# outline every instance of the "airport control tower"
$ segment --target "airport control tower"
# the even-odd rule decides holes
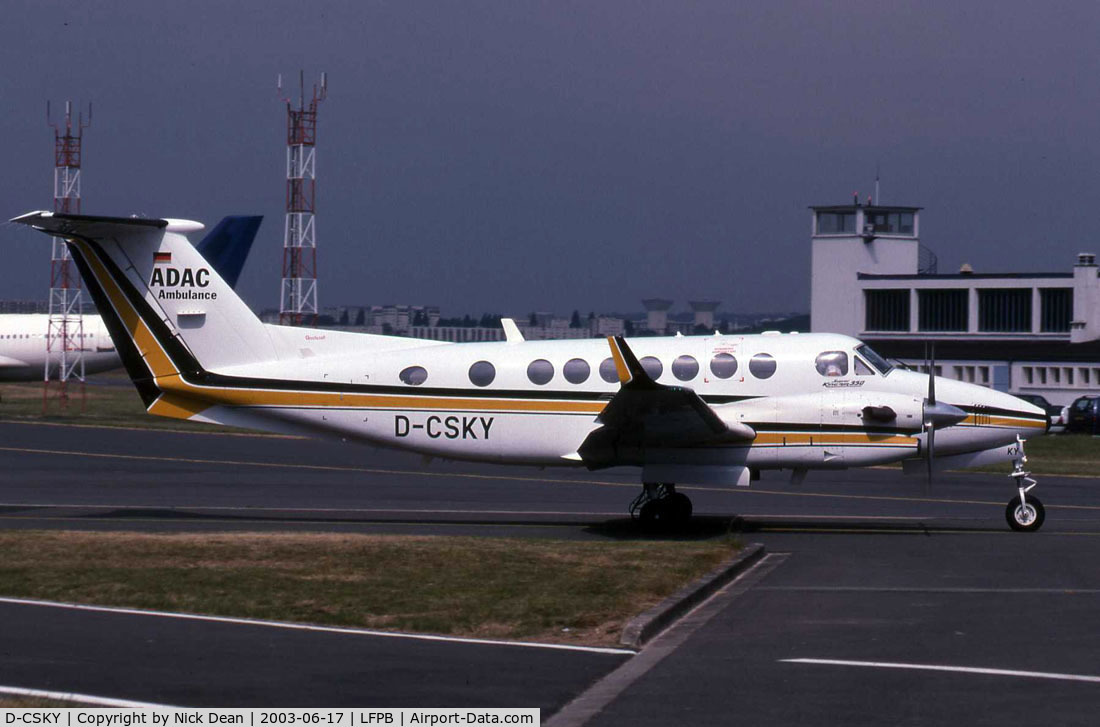
[[[857,200],[852,205],[812,207],[812,238],[811,329],[816,332],[857,332],[864,328],[862,300],[857,291],[860,275],[916,275],[921,272],[921,248],[919,238],[919,207],[860,205]]]

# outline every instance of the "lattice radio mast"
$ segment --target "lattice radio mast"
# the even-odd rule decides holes
[[[48,328],[46,334],[47,353],[44,372],[43,409],[47,407],[51,394],[56,395],[62,406],[66,406],[69,398],[68,384],[71,379],[79,380],[83,396],[85,379],[81,280],[64,238],[54,237],[52,243]],[[82,132],[91,124],[92,110],[89,103],[87,118],[79,111],[74,121],[72,101],[65,103],[64,121],[54,122],[47,101],[47,122],[55,133],[54,212],[79,214],[81,206],[81,176]]]
[[[315,206],[315,179],[316,175],[315,152],[318,104],[327,97],[327,76],[322,72],[319,86],[315,83],[308,106],[304,94],[304,72],[300,72],[300,95],[296,109],[289,97],[282,97],[287,107],[287,157],[286,214],[280,304],[280,325],[314,324],[318,315],[316,265]],[[278,81],[278,92],[282,95],[282,79],[280,74]]]

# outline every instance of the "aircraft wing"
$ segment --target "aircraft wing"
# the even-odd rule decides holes
[[[590,469],[625,464],[641,464],[641,454],[647,448],[687,448],[720,442],[752,440],[756,432],[745,424],[725,422],[690,388],[658,384],[649,376],[622,337],[608,337],[620,382],[620,388],[596,419],[602,426],[590,433],[578,450],[578,455]]]
[[[0,369],[6,368],[25,367],[29,365],[29,364],[21,360],[6,356],[0,355]]]

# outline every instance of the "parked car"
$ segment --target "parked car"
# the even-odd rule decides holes
[[[1100,396],[1093,395],[1091,396],[1083,396],[1075,400],[1068,408],[1067,431],[1100,435]]]
[[[1045,410],[1051,420],[1050,433],[1059,433],[1065,431],[1066,418],[1065,418],[1068,408],[1052,404],[1043,396],[1036,394],[1018,394],[1017,397]]]

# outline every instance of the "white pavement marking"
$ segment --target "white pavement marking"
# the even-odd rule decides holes
[[[1100,595],[1100,588],[1050,587],[1045,588],[1033,587],[1016,587],[1000,588],[978,587],[914,587],[836,586],[761,586],[756,590],[778,592],[864,593],[933,593],[956,594],[997,594],[1020,595],[1038,594],[1045,595]]]
[[[38,503],[12,503],[0,502],[0,507],[46,509],[71,509],[152,510],[234,512],[309,513],[401,514],[489,515],[543,515],[552,516],[572,515],[625,516],[625,510],[613,512],[533,510],[497,510],[406,508],[344,508],[244,506],[137,504],[90,504],[62,503],[58,504]]]
[[[0,597],[0,604],[8,604],[67,609],[72,610],[153,617],[252,626],[290,630],[363,636],[494,646],[506,646],[620,655],[635,655],[635,651],[627,649],[561,644],[454,637],[438,635],[395,632],[348,627],[335,627],[256,619],[238,618],[115,607],[16,598]]]
[[[941,665],[840,660],[800,658],[778,660],[787,663],[896,669],[946,672],[1045,679],[1094,683],[1100,683],[1100,676],[1055,673]]]
[[[28,697],[38,699],[62,701],[116,708],[157,708],[178,709],[170,705],[142,702],[69,692],[49,691],[9,686],[0,686],[0,694]]]

